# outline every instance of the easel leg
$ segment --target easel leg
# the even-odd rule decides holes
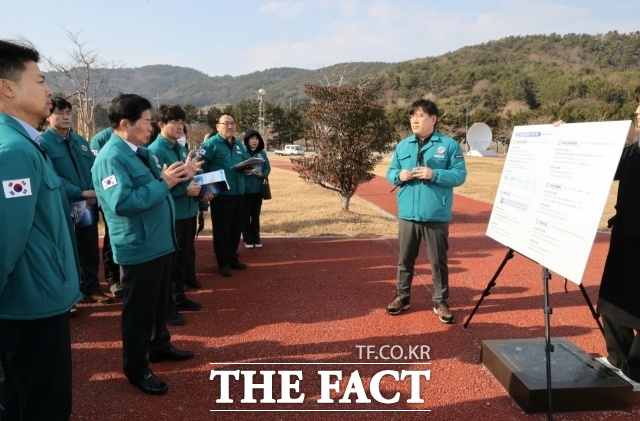
[[[553,345],[551,344],[550,323],[550,316],[552,313],[552,309],[550,305],[548,285],[551,275],[546,267],[542,267],[542,271],[544,294],[545,332],[546,371],[547,377],[548,407],[548,419],[553,420],[552,399],[552,391],[551,368],[551,352],[553,352]]]
[[[588,295],[582,284],[579,284],[579,288],[588,305],[592,315],[596,322],[604,338],[604,330],[599,318],[599,314],[594,308],[591,301],[590,300]]]
[[[511,259],[514,255],[514,250],[510,248],[506,254],[501,264],[490,281],[485,289],[482,293],[480,298],[475,307],[463,325],[464,328],[466,329],[469,323],[481,304],[485,297],[489,295],[492,287],[496,285],[496,280],[509,259]]]

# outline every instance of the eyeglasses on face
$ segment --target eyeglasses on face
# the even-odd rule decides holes
[[[227,127],[232,127],[236,125],[236,123],[234,122],[220,122],[216,124],[218,124],[223,125]]]

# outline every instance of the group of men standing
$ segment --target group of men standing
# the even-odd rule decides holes
[[[191,180],[203,164],[208,172],[222,161],[230,186],[227,198],[205,194],[204,203],[214,200],[212,218],[218,232],[215,251],[222,275],[231,276],[230,269],[246,269],[236,256],[242,222],[232,220],[242,214],[243,174],[230,168],[243,160],[244,146],[234,138],[235,124],[231,115],[220,116],[219,133],[203,146],[200,160],[176,141],[184,130],[184,112],[179,106],[162,106],[155,112],[160,134],[152,146],[145,148],[151,136],[151,102],[135,94],[119,94],[108,106],[110,128],[94,139],[95,147],[70,130],[72,105],[63,98],[54,98],[38,66],[39,54],[28,42],[0,41],[0,177],[3,187],[0,220],[5,221],[0,249],[0,356],[6,379],[2,419],[68,419],[71,413],[71,346],[69,318],[78,300],[109,303],[114,299],[100,291],[98,278],[99,254],[97,217],[99,204],[109,236],[112,258],[107,254],[105,270],[113,296],[122,296],[123,371],[130,382],[146,394],[165,394],[169,387],[152,373],[149,363],[170,360],[179,361],[192,358],[195,353],[174,348],[166,324],[170,306],[191,311],[202,307],[184,295],[186,274],[193,265],[193,245],[201,186]],[[46,118],[51,127],[42,134],[35,128]],[[79,216],[75,224],[70,215]]]
[[[98,202],[105,219],[113,259],[107,276],[112,294],[123,297],[122,318],[123,366],[128,381],[146,394],[165,394],[169,387],[153,373],[149,364],[166,360],[180,361],[193,358],[194,352],[174,348],[166,324],[171,307],[193,311],[201,307],[184,295],[187,274],[192,266],[193,245],[198,207],[210,202],[214,234],[214,250],[221,275],[226,276],[248,267],[237,259],[243,220],[244,173],[232,168],[245,159],[244,145],[235,138],[236,124],[231,114],[221,114],[216,125],[217,134],[206,140],[197,158],[177,141],[184,133],[184,111],[178,106],[159,106],[155,116],[161,135],[147,148],[152,131],[151,102],[135,94],[119,94],[108,106],[109,128],[90,143],[71,131],[71,104],[63,99],[54,99],[38,66],[39,54],[30,44],[0,41],[0,178],[3,190],[0,199],[0,220],[4,224],[0,244],[0,358],[6,377],[3,419],[68,419],[71,414],[71,359],[69,310],[81,299],[107,304],[113,300],[99,289],[98,274],[99,254],[97,220]],[[447,257],[453,188],[465,182],[467,172],[459,143],[435,129],[439,111],[431,100],[416,100],[409,112],[413,135],[398,144],[386,177],[398,190],[400,256],[395,299],[385,308],[392,316],[408,309],[415,263],[422,241],[426,243],[434,283],[433,310],[442,323],[452,323],[453,317],[447,301],[449,297]],[[598,305],[604,317],[609,360],[634,380],[640,379],[640,343],[637,298],[638,202],[638,144],[627,147],[616,176],[621,181],[611,246]],[[201,186],[191,181],[196,172],[223,170],[230,189],[222,195],[203,194],[199,202]],[[69,212],[79,202],[84,202],[84,211],[94,216],[85,224],[73,224]],[[51,127],[41,135],[36,128],[47,117]],[[640,123],[640,106],[634,117]]]

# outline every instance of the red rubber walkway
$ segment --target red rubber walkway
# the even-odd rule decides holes
[[[123,374],[120,335],[120,299],[111,305],[80,304],[80,316],[72,320],[74,387],[73,420],[331,419],[544,420],[547,413],[526,415],[480,362],[481,341],[492,339],[544,338],[544,324],[541,268],[518,254],[508,264],[466,330],[462,326],[508,250],[484,235],[492,206],[456,195],[450,238],[450,304],[456,320],[451,326],[440,323],[432,311],[430,269],[424,250],[420,256],[412,294],[411,309],[397,316],[386,315],[384,308],[394,298],[397,257],[397,239],[264,238],[264,249],[240,250],[241,260],[251,266],[245,271],[234,271],[231,279],[220,276],[214,263],[211,238],[199,239],[197,268],[203,289],[189,292],[191,298],[204,304],[201,312],[183,313],[188,323],[170,329],[175,346],[195,351],[196,357],[188,362],[151,364],[155,373],[170,385],[169,394],[160,397],[144,395],[126,381]],[[577,286],[569,282],[565,293],[563,279],[555,275],[550,282],[551,334],[555,337],[566,337],[592,355],[605,356],[604,341]],[[257,403],[240,402],[244,397],[245,373],[230,379],[228,398],[234,403],[216,403],[221,398],[220,375],[210,380],[212,370],[220,370],[225,377],[238,371],[294,371],[303,378],[290,377],[290,400],[305,394],[301,403],[276,402],[282,397],[280,374],[273,374],[272,403],[261,403],[263,390],[253,392]],[[608,246],[608,234],[598,234],[583,283],[594,304]],[[358,195],[395,215],[395,195],[386,180],[380,177],[359,188]],[[556,420],[628,420],[640,416],[640,395],[635,394],[632,412],[555,413]],[[407,370],[420,382],[412,397],[411,377],[396,381],[390,374]],[[330,389],[338,378],[327,373],[323,382],[321,372],[342,372],[337,392]],[[373,377],[381,393],[374,396],[368,386]],[[379,383],[375,375],[386,370],[390,372]],[[430,370],[429,381],[414,372]],[[347,389],[351,403],[339,403]],[[271,165],[287,169],[290,165],[274,161]],[[397,403],[378,402],[393,398],[399,392]],[[255,375],[254,383],[263,383],[263,377]],[[410,403],[419,398],[424,403]]]

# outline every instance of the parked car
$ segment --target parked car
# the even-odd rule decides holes
[[[275,154],[279,156],[304,156],[305,152],[301,145],[296,145],[292,144],[289,144],[285,145],[284,149],[278,149],[274,151]]]

